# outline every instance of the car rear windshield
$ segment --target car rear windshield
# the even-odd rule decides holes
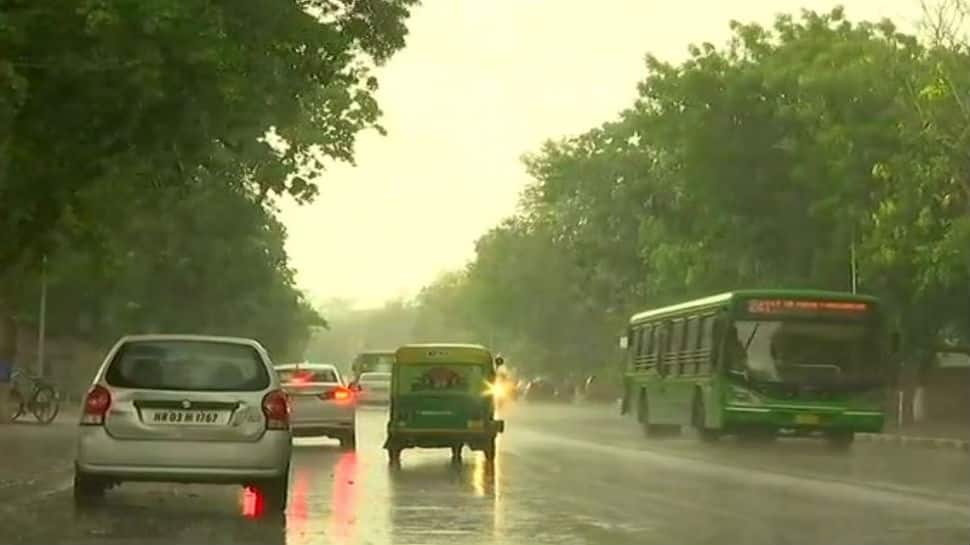
[[[283,369],[277,371],[281,381],[287,384],[312,383],[339,383],[340,381],[336,373],[331,369],[305,369]]]
[[[202,341],[138,341],[127,343],[121,347],[112,360],[106,373],[106,383],[116,387],[144,389],[204,391],[259,391],[268,387],[270,380],[269,374],[259,353],[251,346],[224,342]]]

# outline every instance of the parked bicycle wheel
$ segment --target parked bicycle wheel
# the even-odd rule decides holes
[[[59,397],[55,389],[48,385],[40,384],[35,388],[30,405],[30,409],[37,421],[43,424],[48,424],[55,419],[59,411]]]

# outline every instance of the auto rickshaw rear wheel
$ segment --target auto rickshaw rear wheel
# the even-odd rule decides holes
[[[387,450],[388,450],[389,462],[392,466],[400,466],[401,454],[402,449],[397,446],[389,446]]]
[[[482,449],[485,455],[487,461],[494,461],[496,454],[496,441],[495,437],[490,437],[485,443]]]

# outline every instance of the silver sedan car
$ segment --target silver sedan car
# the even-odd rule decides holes
[[[294,437],[322,436],[338,439],[344,449],[354,449],[356,444],[356,393],[346,386],[340,373],[334,365],[314,363],[280,364],[276,369],[284,388],[291,400],[293,413],[291,425]]]
[[[262,497],[265,508],[281,512],[286,506],[291,449],[290,406],[266,350],[256,341],[238,338],[174,335],[125,336],[111,349],[97,373],[83,405],[76,454],[74,485],[74,499],[81,504],[101,497],[108,488],[126,481],[231,484],[246,486]]]

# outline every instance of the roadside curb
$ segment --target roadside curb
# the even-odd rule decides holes
[[[858,433],[857,438],[864,441],[894,444],[903,446],[959,450],[966,452],[970,452],[970,441],[955,439],[900,435],[889,433],[874,434],[872,433]]]

